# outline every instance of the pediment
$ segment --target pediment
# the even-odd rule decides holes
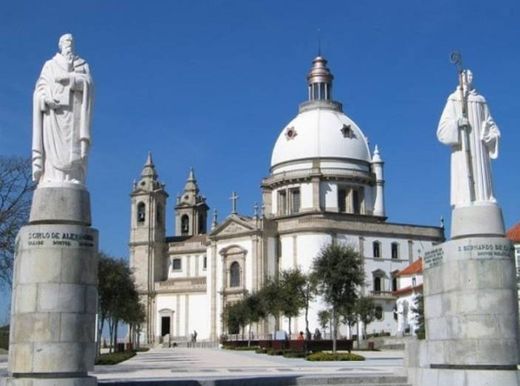
[[[232,216],[227,219],[215,229],[211,234],[211,236],[216,236],[231,235],[245,233],[255,230],[255,227],[237,216]]]

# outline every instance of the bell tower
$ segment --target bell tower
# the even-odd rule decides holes
[[[182,194],[178,196],[175,209],[176,213],[176,227],[175,236],[193,236],[207,233],[207,213],[209,208],[206,202],[206,198],[199,194],[199,189],[195,177],[193,167],[190,171]]]
[[[154,312],[155,303],[154,282],[165,279],[165,271],[164,267],[166,247],[165,240],[165,208],[168,195],[165,190],[165,186],[160,182],[150,152],[141,173],[139,181],[134,183],[131,195],[131,225],[129,246],[130,250],[130,266],[135,274],[136,285],[146,312],[146,325],[144,331],[147,343],[152,343],[154,338],[153,334]]]

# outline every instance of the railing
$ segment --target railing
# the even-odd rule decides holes
[[[395,298],[392,291],[370,291],[370,295],[374,297],[393,298]]]

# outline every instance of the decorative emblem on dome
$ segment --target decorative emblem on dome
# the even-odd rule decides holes
[[[351,125],[346,125],[344,123],[340,131],[345,138],[351,138],[349,139],[356,138],[356,136],[353,131],[351,127]]]
[[[297,132],[295,128],[292,126],[285,129],[285,135],[288,141],[293,139],[297,136]]]

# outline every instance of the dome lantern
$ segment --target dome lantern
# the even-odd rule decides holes
[[[327,66],[327,60],[321,56],[317,56],[313,61],[312,67],[307,76],[308,88],[308,97],[309,101],[332,101],[332,81],[334,77]]]

